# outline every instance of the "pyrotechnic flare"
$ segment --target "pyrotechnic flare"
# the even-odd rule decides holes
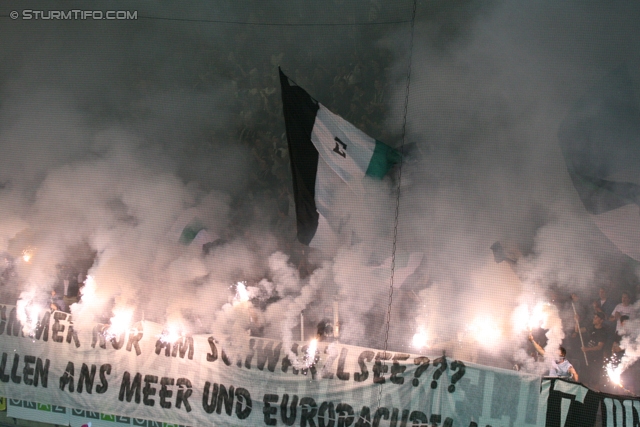
[[[22,258],[24,262],[29,263],[31,260],[33,256],[34,251],[32,247],[31,249],[30,247],[22,251]]]
[[[527,331],[531,335],[534,329],[542,328],[545,329],[549,329],[553,327],[554,309],[552,305],[546,302],[538,302],[531,311],[526,303],[517,307],[512,317],[513,321],[514,329],[516,332]]]
[[[133,310],[126,308],[121,308],[114,310],[114,316],[110,320],[110,325],[108,329],[104,333],[105,338],[108,339],[116,338],[126,332],[130,326],[133,315]]]
[[[610,381],[617,387],[621,389],[626,393],[630,395],[634,394],[630,390],[626,389],[622,383],[621,376],[625,369],[627,365],[622,363],[621,361],[617,361],[612,358],[607,364],[605,368]]]
[[[317,362],[317,358],[316,356],[318,340],[314,338],[310,342],[305,356],[304,363],[305,367],[309,368],[313,366]]]
[[[22,293],[19,300],[16,303],[16,313],[18,320],[23,324],[22,332],[26,335],[33,336],[38,325],[39,319],[39,314],[44,309],[35,303],[36,295],[35,289],[27,292]]]
[[[531,316],[529,310],[528,304],[522,304],[515,309],[512,317],[513,321],[514,330],[517,332],[527,330],[531,333],[532,329],[531,322]]]
[[[428,335],[426,331],[421,327],[420,327],[418,332],[413,336],[412,342],[412,346],[416,348],[417,349],[421,349],[427,347],[428,347]]]
[[[528,305],[524,305],[525,311],[527,316],[526,319],[526,323],[527,327],[530,332],[535,328],[545,328],[548,320],[548,314],[547,309],[550,304],[539,302],[533,308],[529,314]]]
[[[236,294],[234,299],[237,301],[241,302],[245,302],[250,300],[250,296],[246,286],[246,282],[238,282],[236,285]]]
[[[163,330],[162,334],[158,336],[159,340],[166,344],[168,343],[170,344],[174,343],[183,338],[184,334],[180,332],[180,329],[177,325],[173,324],[168,326]]]
[[[500,329],[492,319],[488,317],[481,317],[476,319],[466,328],[474,337],[480,343],[487,346],[494,346],[501,337],[503,332]]]
[[[606,366],[606,371],[611,382],[617,386],[622,387],[621,379],[621,375],[623,371],[622,364],[615,365],[613,361],[610,361]]]
[[[24,320],[22,320],[23,325],[23,331],[27,336],[32,337],[35,335],[35,332],[39,325],[40,314],[43,310],[43,308],[32,302],[23,302],[24,306],[21,307],[21,299],[17,303],[18,313],[23,312]]]

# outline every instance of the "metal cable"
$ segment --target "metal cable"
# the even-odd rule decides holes
[[[401,154],[398,170],[394,226],[391,265],[391,273],[389,291],[389,298],[386,318],[384,346],[381,361],[382,365],[380,374],[382,375],[386,369],[386,364],[390,324],[393,299],[396,250],[397,248],[397,240],[399,216],[403,159],[404,155],[403,150],[405,143],[408,106],[411,74],[415,20],[417,4],[417,0],[414,0],[411,20],[410,43],[409,48],[408,65],[406,83],[405,99],[403,113],[402,134],[400,150]],[[384,383],[380,382],[376,411],[380,408]]]

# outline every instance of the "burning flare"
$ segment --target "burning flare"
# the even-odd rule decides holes
[[[429,337],[427,333],[423,328],[419,328],[419,331],[415,334],[414,335],[412,341],[412,346],[415,348],[419,349],[428,347],[428,343]]]
[[[30,247],[22,251],[22,258],[24,262],[29,263],[33,256],[34,251],[32,247],[31,249]]]
[[[110,320],[110,325],[108,329],[104,332],[105,338],[110,339],[115,338],[121,335],[127,331],[131,323],[133,315],[133,309],[127,308],[119,308],[114,311],[114,316]]]
[[[245,302],[250,300],[250,296],[246,286],[246,282],[238,282],[236,285],[236,294],[234,299],[237,301],[241,302]]]
[[[165,329],[160,336],[158,336],[159,340],[166,344],[170,344],[174,343],[183,338],[184,333],[180,332],[180,327],[175,324],[169,324]]]
[[[517,307],[513,315],[513,319],[514,329],[518,332],[527,330],[530,332],[534,329],[541,327],[544,328],[548,321],[549,316],[548,309],[549,303],[537,303],[531,311],[526,303]]]
[[[34,337],[36,330],[40,324],[39,320],[40,318],[40,314],[44,309],[32,301],[19,300],[17,303],[17,307],[18,317],[24,325],[22,330],[24,334],[30,337]]]
[[[484,345],[491,346],[495,345],[502,335],[502,331],[492,319],[488,317],[477,317],[471,324],[467,326],[467,331],[480,343]]]
[[[606,366],[606,371],[608,375],[611,382],[620,387],[623,387],[621,381],[621,375],[624,370],[622,364],[614,365],[614,361],[610,361]]]
[[[314,338],[310,342],[306,353],[304,362],[304,366],[308,368],[312,366],[317,362],[316,357],[317,348],[318,340]]]

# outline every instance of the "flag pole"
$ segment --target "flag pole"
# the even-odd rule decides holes
[[[300,341],[304,341],[304,318],[303,311],[301,311],[300,314]]]
[[[575,317],[576,323],[578,327],[578,332],[580,337],[581,345],[583,348],[584,346],[584,342],[579,323],[576,309],[574,304],[572,300],[572,305]],[[583,352],[585,359],[586,366],[588,366],[588,362],[586,353],[583,349]]]
[[[339,313],[339,304],[338,300],[334,300],[333,303],[333,335],[335,340],[339,339],[340,330]]]

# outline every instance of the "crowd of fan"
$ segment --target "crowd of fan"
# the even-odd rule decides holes
[[[257,62],[252,57],[236,55],[232,50],[216,64],[216,69],[233,85],[235,125],[229,137],[246,146],[251,155],[252,164],[250,186],[253,190],[250,197],[275,202],[276,217],[271,224],[273,231],[290,238],[284,240],[292,243],[295,230],[290,168],[280,93],[278,67],[284,62],[283,71],[297,84],[328,108],[371,136],[392,143],[393,136],[387,133],[382,125],[387,114],[389,95],[388,75],[393,58],[389,51],[382,48],[354,51],[349,59],[341,62],[321,62],[305,55],[295,58],[283,58],[283,53],[274,53]],[[625,321],[633,319],[634,313],[631,295],[627,292],[621,292],[619,302],[609,297],[606,288],[600,288],[598,299],[587,305],[575,293],[566,301],[555,301],[563,313],[576,313],[573,319],[563,319],[565,338],[562,345],[566,350],[567,357],[580,375],[580,382],[599,390],[606,382],[605,364],[618,363],[625,351],[622,339],[629,331],[625,331]],[[77,271],[60,271],[57,287],[51,292],[50,309],[68,311],[71,304],[78,301],[80,288],[84,280],[83,274]],[[538,355],[534,343],[544,346],[544,330],[531,335],[531,355]],[[306,270],[304,255],[300,257],[300,270]],[[371,4],[379,9],[379,3],[375,1]]]
[[[557,305],[560,313],[564,313],[563,324],[565,335],[561,348],[566,353],[566,357],[579,375],[580,382],[594,389],[614,392],[617,385],[612,383],[607,372],[607,367],[614,368],[620,363],[625,353],[624,337],[636,332],[629,329],[629,320],[635,319],[636,311],[632,302],[631,293],[627,290],[612,289],[608,287],[601,287],[598,291],[598,297],[589,304],[580,299],[579,294],[574,293],[565,301],[553,297],[553,302]],[[622,374],[623,384],[629,390],[635,390],[635,394],[640,393],[640,383],[636,380],[640,363],[635,363]],[[539,329],[530,335],[531,346],[529,350],[532,356],[537,357],[545,343],[546,339],[544,329]],[[608,295],[611,293],[619,294],[620,298],[616,300]]]
[[[58,273],[55,285],[51,291],[49,306],[51,310],[70,312],[70,306],[75,303],[79,302],[82,287],[86,277],[86,272],[82,272],[64,265],[58,265]]]

